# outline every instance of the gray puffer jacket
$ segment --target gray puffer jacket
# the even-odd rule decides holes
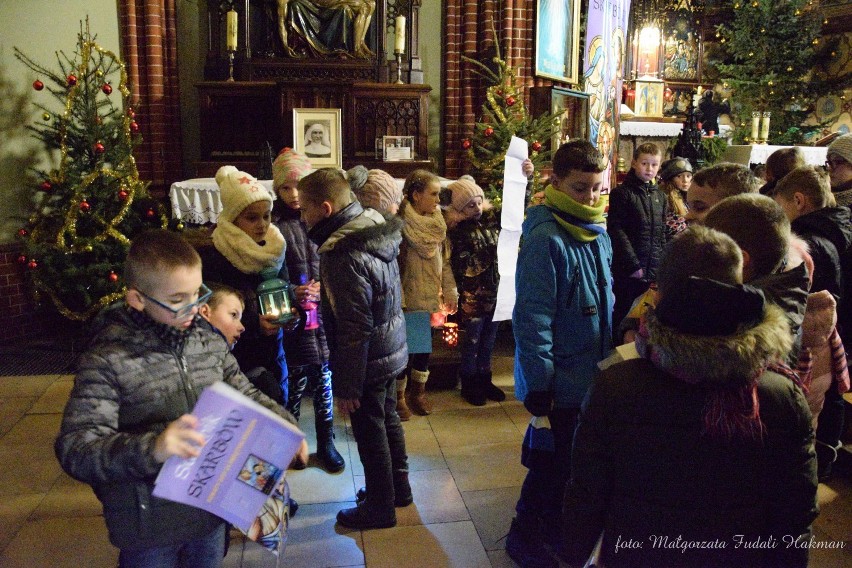
[[[402,221],[397,216],[386,219],[375,210],[365,209],[356,201],[337,213],[313,227],[308,236],[319,246],[323,317],[328,341],[334,393],[337,398],[354,399],[362,397],[364,383],[378,384],[398,375],[406,368],[408,356],[401,303],[402,295],[398,259]]]
[[[162,465],[154,460],[155,439],[170,422],[191,411],[203,388],[223,379],[230,385],[294,423],[291,415],[252,386],[240,371],[224,340],[200,316],[185,333],[155,322],[142,313],[118,304],[105,309],[94,323],[90,346],[80,359],[75,383],[65,410],[59,434],[55,443],[55,452],[63,469],[75,479],[90,484],[102,504],[110,540],[116,547],[129,549],[171,545],[207,534],[223,520],[200,509],[153,497],[153,483]]]

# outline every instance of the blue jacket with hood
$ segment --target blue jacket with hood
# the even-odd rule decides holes
[[[606,357],[611,349],[611,321],[613,301],[611,278],[612,247],[609,235],[603,233],[590,243],[581,242],[572,237],[556,220],[548,207],[543,205],[528,208],[516,272],[516,301],[513,316],[513,326],[516,345],[515,368],[515,394],[522,402],[530,391],[553,391],[555,408],[579,408],[596,371],[598,362]]]

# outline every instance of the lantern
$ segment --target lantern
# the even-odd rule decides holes
[[[257,288],[259,307],[261,315],[273,315],[278,317],[273,322],[280,324],[286,324],[291,322],[295,317],[291,309],[288,283],[278,278],[278,269],[274,267],[270,267],[261,271],[261,276],[264,280]]]
[[[442,337],[445,343],[450,346],[453,347],[458,344],[459,334],[458,324],[451,322],[445,322],[442,333]]]

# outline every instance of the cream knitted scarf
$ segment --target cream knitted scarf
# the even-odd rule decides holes
[[[408,201],[404,199],[401,215],[405,223],[402,232],[408,246],[415,250],[419,256],[427,259],[432,258],[439,252],[440,248],[446,237],[447,227],[441,211],[437,209],[428,215],[419,214]]]
[[[283,264],[285,256],[285,241],[280,231],[274,224],[270,224],[262,244],[257,243],[241,229],[231,222],[220,218],[217,226],[212,235],[213,245],[232,264],[241,271],[247,274],[255,274],[268,267],[274,267],[280,270]]]

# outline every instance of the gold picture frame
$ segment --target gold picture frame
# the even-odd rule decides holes
[[[579,81],[580,53],[580,0],[537,0],[536,6],[534,76],[542,77],[576,85]]]
[[[312,166],[317,169],[329,167],[342,168],[342,142],[341,109],[303,108],[293,108],[293,146],[294,150],[308,157]]]

